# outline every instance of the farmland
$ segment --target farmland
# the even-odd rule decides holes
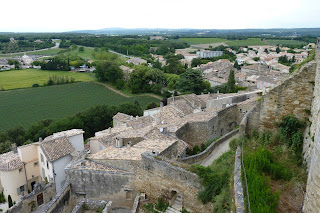
[[[186,42],[190,44],[204,44],[219,43],[228,41],[226,39],[216,38],[182,38],[178,39]]]
[[[262,45],[266,45],[266,43],[262,42],[260,38],[249,38],[246,40],[235,40],[227,41],[226,44],[230,46],[249,46]]]
[[[25,88],[32,87],[33,83],[37,83],[41,86],[48,81],[49,77],[55,75],[58,77],[66,77],[66,76],[74,78],[76,82],[82,82],[93,81],[94,79],[90,74],[64,71],[51,71],[35,69],[28,69],[24,70],[18,70],[4,71],[0,72],[0,88],[7,90],[15,89],[20,88]]]
[[[5,91],[0,92],[0,129],[3,130],[18,126],[28,127],[33,123],[45,119],[61,119],[100,104],[117,105],[123,103],[138,101],[141,106],[145,108],[150,102],[158,102],[159,100],[155,98],[147,96],[139,96],[127,98],[119,95],[107,89],[103,86],[92,82],[82,82],[73,84],[45,87],[34,88]]]
[[[266,42],[272,45],[284,45],[282,46],[291,45],[301,45],[306,44],[305,42],[296,40],[266,40]]]

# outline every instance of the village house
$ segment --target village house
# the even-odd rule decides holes
[[[65,181],[65,174],[64,169],[69,162],[79,153],[84,151],[83,131],[76,129],[66,131],[57,133],[56,133],[38,142],[18,147],[13,146],[12,151],[0,155],[0,185],[6,198],[10,195],[13,201],[18,202],[22,195],[25,195],[32,192],[36,183],[47,183],[52,182],[55,184],[56,192],[59,192]]]
[[[270,67],[266,65],[256,64],[253,65],[245,66],[244,65],[241,69],[242,74],[243,73],[254,72],[260,73],[262,72],[266,72],[270,71]]]
[[[128,81],[130,77],[130,73],[134,70],[132,68],[122,65],[121,64],[120,68],[123,72],[124,76],[124,80],[127,81]]]
[[[137,57],[134,57],[130,58],[128,61],[127,59],[127,63],[133,63],[135,65],[147,64],[147,61],[143,59]]]

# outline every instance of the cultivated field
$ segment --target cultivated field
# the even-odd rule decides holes
[[[246,40],[231,40],[226,42],[227,45],[232,46],[249,46],[262,45],[266,45],[266,43],[262,42],[260,38],[249,38]]]
[[[43,55],[50,56],[57,55],[61,50],[65,50],[60,48],[55,48],[53,49],[49,49],[36,51],[28,52],[24,52],[28,55]],[[0,54],[0,58],[9,58],[13,56],[13,57],[16,56],[21,56],[25,54],[23,53],[14,53],[10,54]]]
[[[10,128],[18,126],[28,127],[33,123],[45,119],[61,119],[100,104],[116,105],[129,102],[134,102],[136,99],[142,107],[146,107],[151,102],[159,102],[159,100],[155,98],[147,96],[139,96],[127,98],[117,94],[107,89],[103,86],[92,82],[82,82],[82,83],[45,87],[34,88],[5,91],[0,92],[0,130],[4,130]]]
[[[86,73],[82,73],[63,71],[51,71],[35,69],[26,69],[24,70],[16,70],[4,71],[0,72],[0,89],[2,88],[6,90],[8,90],[20,88],[25,88],[32,87],[33,83],[37,83],[41,86],[48,81],[51,76],[55,75],[58,77],[66,77],[66,76],[74,78],[76,82],[81,82],[94,81],[94,79],[91,74]]]
[[[296,40],[266,40],[266,42],[272,45],[280,45],[280,44],[284,46],[289,45],[297,45],[306,44],[305,42]]]
[[[216,38],[180,38],[179,40],[185,41],[186,42],[190,44],[204,44],[219,43],[227,41],[226,39]]]

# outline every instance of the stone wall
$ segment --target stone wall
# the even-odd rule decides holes
[[[318,38],[318,42],[316,50],[316,61],[318,65],[317,70],[315,81],[315,87],[313,95],[314,97],[312,104],[311,111],[311,115],[309,119],[311,123],[312,122],[310,127],[308,127],[305,133],[304,148],[305,158],[308,164],[309,168],[309,172],[308,176],[306,192],[304,206],[304,212],[318,212],[320,208],[320,193],[319,195],[320,187],[320,134],[320,41]]]
[[[102,200],[91,200],[83,198],[83,199],[80,200],[74,208],[71,213],[83,213],[88,212],[85,210],[90,210],[94,212],[102,211],[102,213],[111,213],[111,207],[112,203],[111,201],[107,202]],[[84,209],[84,206],[86,206],[86,209]]]
[[[298,72],[292,75],[281,84],[275,87],[269,91],[263,98],[260,114],[260,129],[276,129],[276,122],[280,121],[282,117],[290,114],[294,114],[298,118],[302,120],[306,120],[309,116],[307,111],[310,110],[313,97],[313,93],[315,81],[316,62],[311,62],[306,65]]]
[[[233,185],[234,193],[234,199],[237,213],[244,213],[245,211],[244,196],[241,178],[241,150],[240,146],[238,146],[236,152],[235,158],[234,175],[234,187]]]
[[[206,212],[212,212],[212,204],[203,205],[197,198],[197,193],[202,187],[196,174],[192,173],[170,163],[163,161],[152,155],[152,153],[143,153],[142,156],[143,165],[144,169],[139,169],[136,173],[135,187],[137,191],[141,192],[146,193],[148,199],[154,202],[156,202],[159,197],[161,197],[169,201],[172,197],[171,196],[172,192],[174,191],[182,195],[182,203],[184,207],[191,210],[195,213]]]
[[[70,213],[74,207],[76,203],[74,203],[75,199],[73,198],[72,197],[70,184],[67,181],[60,191],[48,204],[43,210],[42,212],[50,213],[54,213],[58,212],[63,213]]]
[[[134,177],[133,173],[120,173],[116,171],[98,171],[86,169],[74,169],[66,168],[66,174],[68,181],[70,181],[73,194],[74,193],[95,200],[107,200],[112,201],[113,207],[126,207],[131,209],[133,204],[136,193],[134,190]],[[130,198],[127,197],[127,191],[133,192]]]
[[[235,135],[239,133],[239,129],[236,129],[225,135],[221,138],[216,141],[215,141],[208,147],[202,152],[196,155],[191,156],[184,158],[178,160],[184,163],[193,164],[199,162],[203,160],[208,157],[215,148],[222,143]]]
[[[37,200],[37,196],[41,194],[43,194],[43,199],[44,203],[46,203],[50,201],[55,195],[56,194],[55,189],[55,185],[51,183],[43,187],[40,185],[36,186],[33,192],[24,196],[22,196],[20,201],[8,210],[9,213],[29,213],[36,209],[38,205]]]
[[[179,139],[183,140],[189,144],[193,146],[197,145],[199,146],[207,142],[208,140],[217,138],[222,136],[230,132],[235,129],[235,127],[239,125],[242,118],[242,113],[239,113],[238,105],[234,104],[234,105],[228,107],[217,112],[217,115],[206,121],[199,121],[189,122],[176,131],[176,135]]]

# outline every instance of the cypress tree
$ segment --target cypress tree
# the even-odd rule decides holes
[[[234,70],[231,70],[228,78],[227,87],[227,93],[231,93],[236,92],[235,85]]]
[[[13,202],[11,196],[12,195],[8,195],[8,205],[10,209],[13,205]]]

